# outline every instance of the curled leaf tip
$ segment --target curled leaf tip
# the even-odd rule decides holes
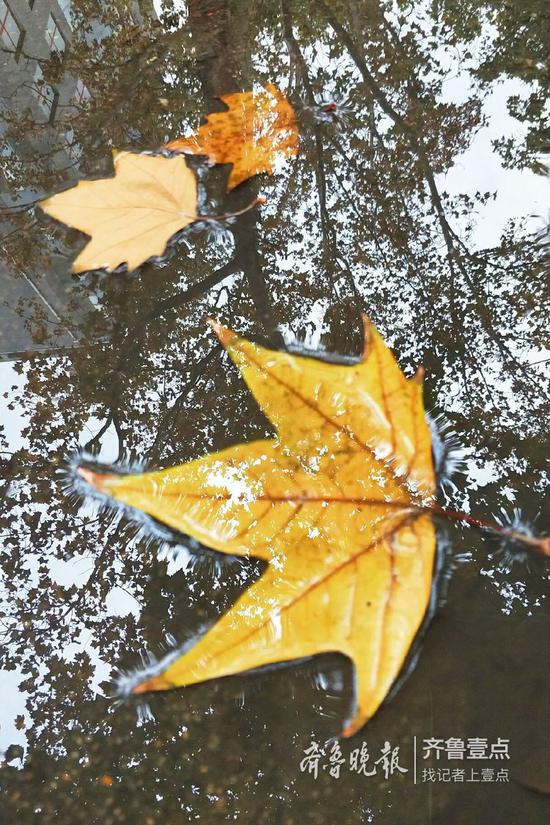
[[[137,685],[132,690],[132,694],[137,695],[157,691],[169,689],[172,686],[161,676],[153,676]]]
[[[342,738],[349,738],[353,736],[362,728],[366,721],[363,717],[356,717],[345,725],[342,731]]]
[[[223,347],[227,348],[230,344],[237,336],[231,329],[222,324],[216,319],[210,316],[206,320],[215,333]]]
[[[540,537],[537,541],[540,552],[545,555],[550,556],[550,536],[543,536],[545,537]]]
[[[90,469],[85,467],[78,467],[77,472],[86,483],[94,489],[98,491],[104,490],[107,485],[107,483],[112,476],[111,474],[97,473]]]
[[[373,325],[368,315],[364,313],[362,314],[363,332],[364,339],[363,352],[363,360],[365,360],[368,356],[371,344],[372,329]]]
[[[422,384],[425,376],[425,368],[420,364],[412,378],[413,382],[420,385]]]

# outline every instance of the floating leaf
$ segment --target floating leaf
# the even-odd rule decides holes
[[[197,219],[197,189],[195,177],[181,157],[168,158],[123,152],[114,155],[115,177],[93,181],[80,181],[77,186],[42,201],[40,206],[49,215],[91,236],[91,240],[71,265],[74,273],[96,269],[112,270],[126,262],[130,271],[136,268],[150,257],[163,255],[170,237]]]
[[[298,152],[299,136],[294,110],[285,96],[270,83],[266,88],[258,91],[241,92],[224,95],[220,98],[228,107],[228,111],[211,113],[195,135],[188,138],[177,138],[166,145],[169,149],[207,156],[212,163],[233,165],[228,183],[229,191],[248,178],[263,172],[273,173],[277,164],[286,158],[295,156]]]
[[[338,650],[355,662],[357,707],[344,733],[351,736],[376,711],[398,673],[426,611],[430,595],[436,540],[429,506],[433,500],[435,484],[431,453],[431,436],[423,411],[422,388],[417,379],[406,379],[378,332],[365,320],[365,353],[358,365],[342,366],[264,349],[215,324],[216,332],[277,433],[276,438],[238,445],[171,469],[138,475],[99,474],[83,468],[80,473],[94,487],[223,553],[260,557],[269,563],[265,572],[192,649],[136,686],[135,692],[173,688],[271,664]]]

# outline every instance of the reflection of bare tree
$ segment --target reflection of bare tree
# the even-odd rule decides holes
[[[423,110],[429,105],[436,109],[436,103],[420,86],[418,79],[413,74],[408,80],[406,90],[407,113],[402,115],[388,97],[361,53],[361,44],[355,42],[328,5],[321,0],[316,0],[316,4],[357,67],[367,88],[383,114],[389,118],[396,128],[398,134],[403,136],[417,162],[428,189],[433,208],[433,214],[439,226],[445,244],[449,276],[448,290],[453,324],[456,332],[461,333],[460,308],[457,302],[457,279],[461,278],[471,293],[479,319],[488,338],[498,350],[505,366],[517,369],[520,365],[499,331],[495,329],[480,271],[484,268],[482,263],[467,247],[452,227],[448,219],[432,166],[429,150],[425,147]],[[309,104],[313,104],[313,95],[307,72],[307,67],[300,53],[293,35],[288,2],[283,4],[283,11],[287,41],[299,68]],[[489,390],[480,362],[475,359],[468,359],[464,349],[468,346],[463,334],[458,334],[454,340],[460,353],[465,383],[469,376],[467,361],[471,370],[478,371],[485,386]],[[321,201],[321,220],[323,228],[323,238],[328,237],[324,227],[328,220],[326,205],[326,177],[323,170],[318,129],[316,137],[320,172],[317,178],[317,187]],[[383,31],[399,55],[408,58],[397,34],[383,15],[381,19]],[[477,121],[475,108],[468,107],[471,111],[470,129],[475,128]],[[538,386],[537,381],[527,374],[526,383]],[[410,230],[415,231],[415,224],[408,212]],[[384,140],[378,131],[377,141],[379,148]],[[492,272],[484,271],[485,275],[490,277]],[[457,111],[457,118],[463,113]],[[428,142],[432,136],[428,133]]]
[[[319,123],[313,122],[312,127],[315,149],[315,178],[319,207],[319,214],[322,238],[322,252],[324,261],[329,262],[335,267],[335,278],[339,274],[343,274],[348,290],[355,299],[360,298],[348,265],[342,261],[337,242],[337,233],[327,205],[327,178],[325,165],[322,128]],[[292,16],[289,2],[283,0],[281,4],[283,27],[286,43],[290,54],[297,67],[306,103],[312,112],[321,107],[315,98],[309,78],[307,65],[293,32]],[[329,288],[333,289],[333,281],[329,279]]]

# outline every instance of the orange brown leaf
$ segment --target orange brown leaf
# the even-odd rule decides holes
[[[220,340],[275,429],[276,438],[240,444],[171,469],[139,475],[99,474],[88,469],[80,472],[92,486],[223,553],[257,557],[269,562],[265,572],[191,649],[147,677],[133,689],[137,693],[188,685],[267,665],[331,651],[341,651],[354,662],[356,679],[356,708],[343,733],[351,736],[374,714],[398,674],[429,604],[436,539],[429,507],[434,497],[435,482],[432,464],[430,431],[424,416],[421,381],[405,377],[378,332],[365,319],[365,352],[359,364],[342,366],[262,348],[213,323]]]
[[[262,172],[273,173],[280,161],[298,154],[299,134],[294,110],[285,96],[270,83],[265,89],[227,94],[220,98],[228,107],[227,111],[208,114],[206,121],[190,138],[178,138],[166,144],[168,149],[207,156],[212,163],[233,165],[228,183],[228,190],[233,189],[246,179]]]

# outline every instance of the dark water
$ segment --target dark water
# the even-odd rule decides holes
[[[269,426],[203,322],[210,312],[258,342],[350,358],[361,351],[360,312],[369,313],[408,374],[424,363],[427,408],[446,419],[461,444],[459,470],[441,485],[440,502],[491,518],[518,519],[539,534],[545,531],[548,340],[547,179],[544,174],[550,135],[545,113],[549,74],[549,12],[543,0],[412,3],[197,0],[173,5],[73,3],[72,12],[46,0],[9,0],[14,25],[1,31],[2,244],[0,326],[2,546],[0,753],[1,823],[313,823],[543,823],[549,820],[550,756],[548,564],[468,528],[439,524],[440,568],[432,618],[400,689],[352,741],[339,741],[345,759],[366,740],[373,763],[388,740],[408,773],[357,775],[345,763],[338,779],[322,768],[353,702],[351,664],[335,654],[274,671],[222,680],[116,706],[108,697],[113,666],[132,670],[146,651],[161,656],[169,633],[181,644],[230,605],[261,570],[255,562],[232,561],[176,538],[160,547],[136,535],[132,524],[67,496],[59,469],[79,445],[108,462],[140,460],[152,468],[172,466],[224,446],[270,434]],[[110,174],[112,148],[150,150],[190,130],[218,104],[214,96],[271,82],[286,92],[299,114],[301,153],[275,176],[257,176],[225,196],[228,169],[193,161],[201,186],[201,210],[214,214],[241,209],[261,191],[268,203],[230,225],[184,233],[164,260],[149,263],[133,274],[70,276],[69,265],[85,239],[35,210],[33,202],[77,180]],[[444,762],[455,770],[495,769],[494,781],[431,781],[422,772],[439,764],[422,758],[423,738],[509,739],[510,760]],[[317,779],[299,768],[312,739],[326,750]],[[412,781],[414,736],[417,744],[417,782]],[[503,767],[510,781],[495,781]]]

